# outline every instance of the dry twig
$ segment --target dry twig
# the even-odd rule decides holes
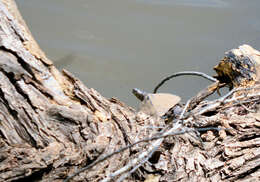
[[[258,86],[252,86],[254,87],[240,88],[235,88],[229,92],[225,95],[220,98],[213,101],[205,107],[204,107],[200,110],[195,113],[192,114],[195,116],[197,116],[205,113],[211,111],[215,110],[216,108],[223,104],[225,104],[240,100],[241,99],[249,98],[257,96],[260,96],[260,92],[249,94],[243,94],[239,96],[233,98],[227,99],[235,93],[241,91],[247,91],[255,89],[260,89],[260,87]]]
[[[239,99],[247,98],[251,98],[256,96],[260,96],[260,92],[251,94],[243,94],[237,97],[227,99],[235,93],[239,91],[246,91],[254,89],[260,89],[259,87],[253,86],[255,87],[243,88],[236,88],[232,90],[222,97],[213,101],[209,102],[208,106],[201,108],[203,109],[196,111],[194,108],[195,113],[191,113],[185,116],[185,120],[183,120],[187,109],[188,109],[191,102],[191,100],[188,100],[179,118],[170,129],[166,129],[170,126],[166,126],[162,131],[158,132],[155,136],[148,138],[143,139],[138,141],[134,143],[121,148],[120,149],[102,157],[89,165],[79,170],[72,175],[67,178],[64,182],[67,182],[74,177],[84,171],[87,170],[111,157],[132,147],[138,144],[151,141],[156,140],[147,150],[142,152],[135,158],[131,160],[128,164],[116,171],[110,174],[109,176],[102,180],[102,182],[107,182],[111,180],[120,175],[118,181],[122,181],[134,172],[145,163],[146,163],[153,154],[159,147],[163,141],[166,137],[179,135],[190,132],[206,131],[211,130],[220,130],[220,128],[216,128],[212,127],[208,128],[200,128],[196,129],[192,128],[187,128],[183,129],[182,126],[193,119],[193,116],[198,116],[209,111],[214,110],[222,104],[224,104],[236,101],[237,103]],[[185,74],[185,72],[180,72],[179,75]],[[122,173],[126,173],[122,175]],[[128,172],[126,171],[131,170]]]
[[[191,75],[198,76],[205,78],[210,81],[215,82],[218,80],[206,74],[201,72],[188,71],[184,71],[182,72],[178,72],[171,75],[163,79],[155,88],[153,92],[154,93],[156,93],[159,88],[167,81],[175,77],[187,75]]]

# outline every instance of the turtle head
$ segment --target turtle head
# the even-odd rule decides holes
[[[139,90],[141,89],[134,88],[132,91],[133,94],[141,101],[143,101],[145,97],[147,94],[146,92]]]

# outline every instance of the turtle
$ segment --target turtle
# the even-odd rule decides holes
[[[168,110],[172,108],[176,105],[181,101],[181,98],[179,96],[168,93],[153,93],[155,94],[145,92],[139,89],[135,88],[132,91],[132,92],[141,102],[139,106],[139,111],[141,111],[146,114],[153,116],[157,116],[161,117],[165,115],[164,114],[168,112]]]

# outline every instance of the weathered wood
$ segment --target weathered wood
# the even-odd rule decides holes
[[[230,84],[230,88],[237,87],[244,85],[246,86],[251,85],[249,84],[254,85],[257,80],[258,82],[260,71],[259,73],[260,57],[260,52],[252,48],[251,46],[247,45],[242,45],[237,49],[233,49],[227,52],[226,52],[225,56],[220,62],[217,66],[214,67],[214,68],[218,75],[215,77],[222,82]]]
[[[82,171],[71,178],[71,181],[86,181],[117,180],[126,178],[130,181],[148,181],[152,179],[156,181],[257,181],[260,176],[260,152],[259,148],[260,140],[259,89],[241,89],[247,86],[258,86],[258,68],[259,52],[248,46],[239,47],[240,52],[232,50],[232,54],[228,54],[216,69],[219,81],[240,89],[229,94],[213,101],[205,101],[204,99],[218,88],[216,83],[201,92],[182,108],[179,113],[166,122],[164,119],[137,112],[115,98],[109,99],[105,98],[93,89],[89,89],[78,79],[66,70],[59,72],[41,50],[34,40],[19,13],[13,0],[1,0],[0,5],[0,181],[12,181],[16,180],[33,181],[62,181],[82,168],[123,147],[132,144],[148,137],[164,137],[151,140],[148,139],[107,158],[101,162],[97,162],[92,167]],[[185,133],[186,129],[211,127],[220,128],[216,131],[211,129],[203,131]],[[175,131],[175,135],[167,138],[164,134],[170,135]],[[175,136],[180,131],[185,134]]]
[[[1,50],[0,59],[1,73],[0,71],[1,119],[0,131],[1,135],[1,164],[0,181],[10,181],[30,176],[33,178],[34,174],[41,174],[36,176],[48,181],[64,178],[77,169],[96,159],[101,153],[112,151],[129,142],[131,135],[126,135],[129,137],[124,139],[125,132],[134,133],[129,126],[133,120],[133,111],[129,108],[125,106],[123,107],[108,100],[100,95],[95,90],[86,88],[82,83],[66,71],[62,76],[40,50],[28,31],[24,24],[17,20],[8,10],[11,8],[17,14],[13,1],[5,1],[8,6],[3,5],[0,1],[0,46]],[[96,173],[93,177],[95,170],[82,177],[98,181],[99,178],[113,170],[124,163],[124,160],[129,152],[125,152],[114,157],[99,166],[100,174]]]

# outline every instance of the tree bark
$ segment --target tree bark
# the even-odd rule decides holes
[[[82,82],[66,70],[59,72],[40,49],[23,20],[13,0],[1,0],[0,5],[0,181],[62,181],[82,168],[91,164],[96,164],[87,170],[84,170],[71,178],[70,181],[109,181],[126,179],[131,181],[255,181],[259,180],[260,174],[260,115],[258,111],[259,103],[258,90],[242,91],[227,98],[210,102],[196,99],[196,105],[191,103],[192,107],[183,107],[183,115],[172,118],[166,122],[165,119],[154,117],[138,112],[114,98],[108,99],[99,94],[96,90],[87,88]],[[241,79],[227,78],[222,63],[217,70],[219,80],[240,89]],[[109,157],[98,163],[94,163],[103,157],[121,148],[134,143],[145,138],[159,136],[164,138],[148,140]],[[244,80],[250,80],[250,85],[257,85],[257,72],[252,71],[243,81],[243,86],[247,85]],[[186,133],[186,129],[210,127],[220,128],[220,130],[194,131]],[[162,136],[162,132],[170,134],[177,131],[184,131],[182,135],[166,137]],[[255,55],[254,60],[259,59],[260,53],[256,51],[249,55]],[[233,99],[242,95],[242,99]],[[214,91],[218,88],[214,87]]]

